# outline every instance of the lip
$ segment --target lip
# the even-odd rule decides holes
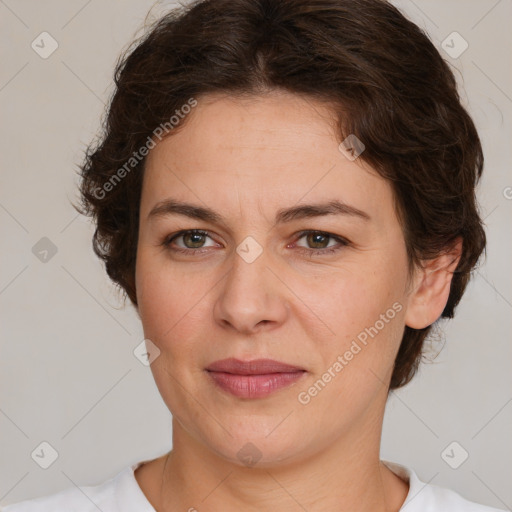
[[[304,371],[303,368],[284,363],[270,359],[257,359],[248,361],[244,361],[234,358],[229,358],[227,359],[219,360],[209,365],[205,370],[210,371],[222,372],[240,375],[256,375],[278,373],[287,373],[291,372]]]
[[[216,385],[225,391],[239,398],[263,398],[296,382],[308,372],[302,368],[270,359],[261,359],[246,361],[231,358],[214,362],[206,368],[208,374]]]

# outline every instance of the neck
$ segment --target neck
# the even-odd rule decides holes
[[[408,490],[408,485],[381,463],[379,457],[382,416],[377,414],[374,419],[378,424],[367,419],[363,436],[358,426],[335,440],[327,449],[305,458],[284,463],[280,462],[271,467],[246,467],[229,461],[208,449],[185,431],[179,422],[173,420],[173,450],[162,460],[161,469],[162,486],[158,503],[158,512],[169,512],[177,510],[198,511],[205,509],[226,512],[242,510],[250,512],[263,512],[309,510],[345,512],[397,512],[405,500]]]

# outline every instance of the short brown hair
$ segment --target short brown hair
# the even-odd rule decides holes
[[[140,200],[145,158],[134,163],[132,172],[126,168],[120,180],[119,170],[181,106],[210,92],[249,96],[280,89],[329,104],[337,116],[340,141],[352,133],[366,145],[360,157],[392,184],[397,213],[404,233],[410,269],[450,248],[459,236],[463,241],[462,255],[453,276],[449,298],[441,317],[452,318],[480,255],[485,249],[486,239],[474,192],[483,170],[483,155],[480,140],[471,118],[461,104],[454,75],[425,33],[390,4],[381,0],[197,0],[187,6],[177,7],[162,17],[120,56],[115,68],[115,86],[101,138],[89,145],[81,170],[81,207],[76,209],[96,222],[93,244],[95,253],[104,260],[108,274],[136,306],[135,273]],[[394,390],[410,381],[419,366],[424,341],[432,326],[417,330],[406,326],[389,387]],[[170,133],[186,124],[186,116]]]

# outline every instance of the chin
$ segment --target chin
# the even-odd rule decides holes
[[[249,417],[245,426],[243,420],[238,419],[236,426],[224,423],[226,427],[233,435],[231,436],[223,429],[217,432],[218,436],[210,437],[203,440],[210,450],[230,463],[241,467],[267,469],[294,462],[304,454],[303,446],[304,434],[298,430],[290,431],[290,426],[279,431],[283,417],[268,417],[257,426],[254,417]]]

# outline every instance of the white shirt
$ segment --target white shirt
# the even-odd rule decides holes
[[[155,512],[135,479],[134,472],[140,465],[147,461],[142,461],[125,468],[115,476],[101,484],[94,486],[85,486],[69,488],[54,494],[19,502],[0,509],[4,512],[99,512]],[[414,471],[399,464],[382,461],[398,476],[409,484],[409,491],[405,501],[400,510],[406,512],[500,512],[500,510],[468,501],[453,491],[420,481]]]

